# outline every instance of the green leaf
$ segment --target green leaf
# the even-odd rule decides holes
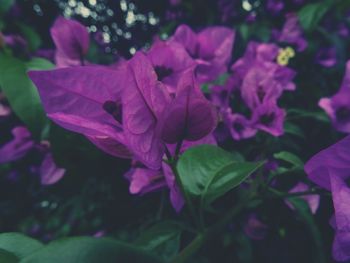
[[[18,25],[20,29],[22,34],[27,41],[28,43],[29,48],[31,51],[35,51],[40,47],[42,42],[41,39],[40,35],[31,27],[27,25],[22,23],[18,23]]]
[[[211,145],[203,145],[191,148],[184,153],[180,158],[177,167],[180,179],[186,192],[190,195],[196,197],[200,197],[205,205],[208,205],[216,199],[240,184],[259,167],[263,163],[257,163],[241,162],[236,160],[235,156],[218,147]]]
[[[15,263],[19,262],[19,259],[12,253],[10,253],[10,252],[0,248],[0,262],[5,263]]]
[[[48,245],[22,260],[21,263],[79,263],[122,263],[126,262],[155,263],[161,262],[159,259],[138,248],[107,238],[77,237],[72,238],[67,238],[51,242]]]
[[[305,138],[305,135],[301,128],[297,125],[293,123],[286,121],[284,125],[284,129],[285,133],[297,136],[301,138]]]
[[[18,59],[0,52],[0,85],[14,111],[17,115],[27,126],[35,138],[40,138],[42,130],[48,125],[48,120],[42,107],[38,92],[36,88],[27,75],[27,71],[30,69],[48,69],[53,68],[53,65],[45,59],[34,58],[31,62],[25,63]]]
[[[5,14],[11,7],[14,3],[14,0],[1,0],[0,3],[0,15]]]
[[[21,259],[31,254],[39,249],[44,246],[40,243],[40,242],[24,235],[19,233],[2,233],[4,234],[0,234],[0,248],[9,252],[16,256],[17,258]],[[2,261],[0,260],[0,262],[4,262]]]
[[[181,229],[178,225],[173,222],[166,221],[157,224],[148,229],[141,234],[138,239],[134,241],[134,245],[162,256],[162,258],[167,259],[172,258],[178,253],[180,246]]]
[[[291,197],[287,199],[291,203],[298,213],[300,217],[304,222],[307,226],[308,231],[309,231],[313,241],[314,245],[314,249],[312,254],[313,256],[313,262],[318,263],[324,263],[326,262],[324,250],[322,241],[322,237],[308,205],[304,200],[299,197]]]
[[[332,6],[334,1],[332,0],[328,0],[330,1],[322,1],[306,5],[298,12],[299,19],[300,23],[304,30],[309,31],[310,31],[314,30],[326,13],[331,7]]]
[[[292,153],[286,151],[282,151],[278,153],[276,153],[273,155],[275,159],[277,159],[285,161],[293,165],[294,166],[299,167],[303,167],[304,165],[304,164],[300,158],[296,155]]]

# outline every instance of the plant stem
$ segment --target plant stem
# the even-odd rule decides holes
[[[253,195],[251,194],[245,198],[235,206],[231,209],[223,216],[221,220],[214,224],[203,232],[198,234],[191,242],[191,243],[180,252],[171,263],[184,263],[188,260],[208,241],[214,236],[218,234],[232,219],[235,216],[243,210],[249,201],[252,199]]]

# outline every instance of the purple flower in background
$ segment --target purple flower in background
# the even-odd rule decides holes
[[[88,51],[90,39],[89,38],[89,34],[87,30],[83,25],[76,21],[66,19],[62,17],[58,17],[55,22],[51,29],[51,35],[57,50],[55,57],[57,67],[65,67],[83,65],[84,63],[84,58]]]
[[[147,58],[150,60],[157,75],[157,79],[163,83],[168,88],[169,92],[175,93],[178,82],[184,72],[189,69],[194,68],[196,64],[183,47],[183,46],[177,43],[171,42],[164,42],[159,40],[155,43],[147,53]]]
[[[282,42],[288,43],[292,45],[295,45],[298,51],[304,51],[307,47],[308,44],[304,37],[302,28],[300,26],[297,14],[291,13],[290,13],[286,15],[286,21],[281,31],[277,32],[278,31],[274,32],[274,37],[277,41]]]
[[[316,57],[316,62],[321,65],[325,67],[333,67],[337,62],[337,57],[336,48],[332,47],[327,47],[329,48],[322,48],[317,52]]]
[[[305,165],[305,170],[308,175],[309,179],[318,185],[332,192],[332,195],[335,214],[332,224],[336,232],[333,244],[333,256],[336,261],[345,261],[350,259],[350,189],[348,185],[350,177],[350,136],[348,136],[335,144],[313,156]]]
[[[346,70],[345,75],[343,81],[339,90],[333,97],[329,98],[322,98],[319,102],[319,106],[324,109],[330,118],[332,122],[334,127],[339,131],[349,133],[350,131],[350,61],[348,61],[346,65]]]
[[[279,108],[274,101],[268,101],[260,105],[254,109],[252,116],[251,122],[253,128],[257,129],[262,130],[269,133],[274,136],[281,136],[284,132],[283,125],[285,114],[286,114],[284,110]]]
[[[274,70],[270,71],[265,67],[257,65],[256,67],[252,67],[246,75],[243,81],[241,88],[241,95],[243,99],[249,108],[253,109],[267,101],[273,100],[276,101],[282,94],[283,90],[281,86],[274,78]]]
[[[312,214],[315,214],[319,206],[320,200],[320,196],[316,194],[312,195],[308,195],[300,196],[300,198],[304,200],[308,205]],[[300,182],[294,186],[289,192],[290,193],[304,192],[309,190],[309,187],[305,184],[301,182]],[[289,207],[294,210],[295,209],[292,203],[291,203],[287,200],[285,200],[285,202],[288,206]]]
[[[250,238],[254,240],[261,240],[265,238],[267,234],[268,229],[267,225],[261,222],[256,215],[257,214],[250,214],[245,225],[243,229],[246,235]]]
[[[57,183],[63,177],[65,173],[65,169],[57,167],[56,163],[55,163],[52,155],[49,151],[45,156],[43,160],[39,169],[40,176],[42,185],[49,185]]]
[[[284,1],[280,0],[267,0],[267,2],[266,6],[267,10],[274,14],[278,14],[282,9],[283,11],[284,5]]]
[[[277,85],[279,90],[294,90],[295,86],[292,80],[295,76],[295,72],[287,67],[279,65],[275,61],[281,49],[275,44],[251,42],[250,41],[243,57],[239,59],[232,65],[231,70],[233,73],[227,84],[230,90],[240,89],[247,75],[252,70],[256,71],[249,76],[250,80],[246,80],[249,82],[256,80],[255,82],[262,82],[262,79],[268,78],[278,82],[273,85]],[[265,71],[265,75],[261,73]],[[276,93],[280,95],[280,92]]]
[[[222,73],[226,72],[228,64],[230,60],[235,36],[235,32],[229,28],[216,26],[214,27],[208,27],[197,34],[191,30],[192,29],[185,25],[180,25],[170,40],[182,44],[190,55],[197,63],[196,76],[201,83],[214,80]]]
[[[256,134],[257,130],[252,128],[251,126],[251,122],[244,116],[240,114],[236,113],[231,113],[233,112],[229,109],[224,113],[223,114],[223,118],[225,123],[229,130],[231,135],[234,140],[239,140],[248,138],[252,137]]]
[[[25,156],[32,148],[33,150],[34,143],[31,138],[31,136],[30,132],[26,128],[22,126],[19,126],[12,129],[12,131],[13,139],[0,147],[0,164],[18,160]]]

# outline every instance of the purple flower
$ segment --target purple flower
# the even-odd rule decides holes
[[[268,0],[266,6],[267,10],[274,14],[278,14],[282,9],[283,11],[284,6],[284,2],[281,0]]]
[[[316,62],[321,65],[325,67],[333,67],[337,62],[337,55],[336,50],[334,47],[331,47],[327,48],[322,48],[317,52],[316,57]]]
[[[275,71],[268,70],[268,67],[264,67],[263,65],[258,65],[251,68],[244,78],[241,88],[241,95],[243,99],[249,108],[253,109],[267,101],[274,100],[276,101],[282,94],[283,90],[283,86],[282,88],[279,81],[278,83],[274,78]]]
[[[64,175],[65,173],[65,169],[57,167],[56,163],[55,163],[52,155],[49,151],[45,156],[43,160],[39,169],[39,171],[41,179],[41,184],[44,185],[49,185],[54,184],[60,180]]]
[[[261,240],[265,238],[267,234],[268,229],[267,225],[261,222],[255,214],[250,214],[244,227],[244,231],[247,236],[254,240]]]
[[[333,97],[329,98],[322,98],[319,102],[319,106],[325,110],[329,117],[330,117],[334,127],[339,131],[349,133],[350,131],[350,61],[348,61],[346,66],[346,70],[345,75],[343,81],[339,90]]]
[[[262,130],[269,133],[274,136],[279,136],[284,133],[283,124],[285,115],[285,111],[282,109],[280,109],[274,101],[267,101],[254,109],[252,116],[251,122],[253,128],[257,129]]]
[[[286,21],[281,31],[279,32],[275,32],[275,37],[277,41],[282,42],[288,43],[296,46],[297,50],[300,51],[304,51],[307,47],[308,44],[303,35],[303,31],[299,23],[298,17],[295,13],[290,13],[286,15]]]
[[[130,158],[131,154],[125,146],[126,140],[123,132],[122,121],[121,91],[123,86],[119,84],[124,82],[125,69],[114,70],[103,67],[75,67],[71,68],[65,68],[48,71],[33,71],[29,72],[29,76],[37,86],[43,105],[49,117],[59,125],[67,129],[84,135],[99,148],[112,155],[119,157]]]
[[[159,40],[155,43],[147,53],[148,60],[150,60],[157,75],[157,79],[167,86],[170,92],[175,93],[178,82],[181,77],[185,71],[189,69],[194,68],[196,64],[183,47],[183,46],[177,43],[173,42],[164,42]]]
[[[159,82],[155,70],[146,56],[139,52],[128,62],[128,70],[129,68],[127,87],[123,93],[123,107],[124,131],[130,148],[135,155],[137,159],[150,168],[156,170],[160,168],[162,159],[164,152],[164,143],[175,143],[184,140],[198,140],[211,132],[216,125],[216,115],[212,106],[204,97],[194,79],[193,71],[189,71],[184,74],[177,87],[175,98],[172,98],[163,84]]]
[[[34,142],[32,141],[30,132],[26,128],[21,126],[18,126],[12,129],[12,131],[13,139],[0,147],[0,164],[18,160],[25,156],[33,147],[34,146]]]
[[[348,184],[350,176],[349,172],[350,166],[350,136],[348,136],[335,144],[313,156],[306,164],[304,168],[309,177],[310,180],[322,187],[332,192],[333,203],[335,212],[335,216],[332,224],[336,232],[335,238],[333,244],[333,256],[336,261],[345,261],[350,259],[350,201],[350,190]]]
[[[320,196],[316,194],[312,195],[308,195],[300,196],[300,198],[304,200],[308,205],[312,214],[315,214],[319,206],[320,198]],[[305,184],[301,182],[300,182],[294,186],[289,192],[290,193],[304,192],[309,190],[309,187]],[[295,209],[292,203],[291,204],[288,200],[284,200],[288,207],[289,207],[293,210]]]
[[[138,167],[132,168],[124,175],[130,182],[129,190],[131,194],[144,194],[149,192],[154,191],[167,185],[164,179],[164,176],[161,170],[153,170],[146,167],[142,167]]]
[[[255,79],[254,74],[260,76],[260,83],[264,75],[278,82],[279,89],[284,90],[295,90],[295,85],[291,82],[295,75],[294,71],[284,66],[279,65],[275,61],[279,53],[280,48],[274,44],[251,42],[250,41],[243,57],[239,59],[232,65],[231,70],[233,73],[227,83],[229,90],[241,89],[240,88],[248,73],[253,69],[255,70],[255,73],[251,73],[250,78],[253,78],[251,81]],[[263,70],[266,74],[260,74]]]
[[[62,17],[58,17],[55,22],[51,29],[51,35],[57,49],[55,57],[57,67],[64,67],[75,66],[84,64],[84,58],[88,51],[89,47],[89,34],[87,30],[83,25],[76,21],[66,19]]]
[[[190,55],[197,63],[196,76],[201,83],[214,80],[222,73],[226,72],[228,64],[230,60],[235,36],[235,32],[229,28],[216,26],[214,27],[208,27],[197,34],[191,30],[187,25],[180,25],[170,40],[182,44]]]
[[[108,153],[118,157],[130,158],[133,154],[135,158],[151,169],[156,170],[160,169],[164,151],[164,143],[173,143],[183,140],[198,140],[211,132],[216,127],[216,115],[212,106],[204,97],[194,79],[192,71],[188,71],[179,82],[176,92],[175,99],[171,97],[163,83],[158,80],[157,75],[149,59],[143,53],[139,52],[130,60],[114,69],[103,67],[79,67],[60,69],[49,71],[33,71],[28,74],[37,86],[45,109],[51,119],[66,129],[83,134],[97,146]]]
[[[253,137],[256,133],[257,131],[251,127],[251,123],[246,117],[242,115],[237,113],[233,113],[229,108],[223,115],[223,118],[225,123],[229,130],[231,135],[234,140],[239,140],[248,138]]]

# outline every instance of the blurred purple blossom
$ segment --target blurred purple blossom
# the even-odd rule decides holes
[[[350,166],[350,136],[348,136],[328,148],[323,150],[311,158],[305,165],[305,170],[311,180],[319,186],[331,191],[332,195],[335,214],[334,218],[331,222],[336,232],[333,244],[333,256],[336,261],[345,261],[350,259],[350,253],[349,249],[350,243],[350,193],[349,182],[350,176],[349,172]]]
[[[336,130],[343,132],[348,133],[350,132],[350,61],[348,61],[346,65],[346,70],[344,78],[340,88],[338,92],[330,98],[324,98],[320,99],[319,104],[320,107],[323,108],[330,118]]]
[[[235,37],[235,33],[231,28],[216,26],[212,27],[208,27],[196,34],[192,29],[185,25],[180,25],[176,30],[174,34],[169,40],[182,44],[189,54],[196,62],[197,66],[196,71],[196,78],[202,83],[214,80],[221,74],[227,71],[227,67],[230,60]]]
[[[58,17],[55,22],[51,29],[51,35],[56,47],[56,53],[55,58],[57,67],[67,67],[71,66],[84,65],[85,56],[88,52],[90,40],[88,31],[83,25],[76,21],[67,19],[62,17]]]

